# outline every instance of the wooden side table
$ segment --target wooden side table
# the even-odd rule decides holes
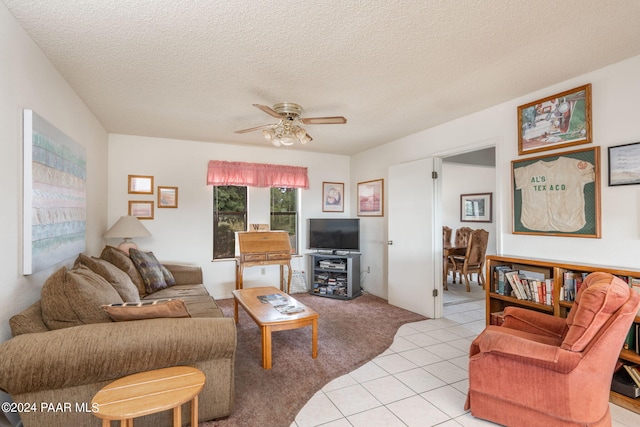
[[[91,403],[99,409],[93,414],[103,420],[102,427],[110,427],[110,420],[121,420],[120,427],[133,427],[133,419],[139,417],[166,410],[173,409],[173,426],[178,427],[182,426],[181,417],[181,405],[191,400],[191,426],[195,427],[198,423],[198,396],[205,383],[205,376],[203,372],[195,368],[184,366],[177,366],[133,374],[114,381],[101,389],[94,397]]]

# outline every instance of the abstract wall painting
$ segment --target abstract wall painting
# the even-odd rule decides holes
[[[23,274],[29,275],[45,269],[85,251],[86,245],[86,149],[32,110],[24,109],[24,162],[23,195],[24,199],[23,214]]]

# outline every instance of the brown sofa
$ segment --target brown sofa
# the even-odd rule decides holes
[[[9,394],[22,410],[20,416],[24,426],[101,426],[101,421],[91,413],[91,400],[97,391],[115,379],[134,373],[183,364],[195,367],[205,372],[206,382],[199,398],[199,421],[227,417],[232,412],[234,399],[234,366],[236,346],[236,331],[233,319],[225,317],[205,288],[201,269],[196,266],[163,264],[171,279],[165,287],[151,293],[130,257],[114,248],[106,247],[99,259],[80,255],[72,269],[62,268],[50,276],[43,286],[40,300],[10,319],[13,338],[0,344],[0,388]],[[114,322],[102,306],[107,304],[155,300],[170,298],[183,300],[190,318],[152,318],[140,320]],[[169,426],[172,422],[170,410],[136,419],[135,426]],[[188,420],[190,405],[183,405],[183,416]]]

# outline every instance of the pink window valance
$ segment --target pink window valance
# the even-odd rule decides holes
[[[307,167],[240,162],[215,161],[211,160],[208,165],[207,182],[208,185],[228,185],[262,187],[309,188],[307,171]]]

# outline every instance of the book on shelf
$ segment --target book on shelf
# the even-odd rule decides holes
[[[505,272],[513,270],[510,267],[505,265],[502,265],[494,267],[494,292],[495,292],[501,295],[511,295],[511,290],[508,286],[508,281],[506,284]]]
[[[632,323],[627,335],[623,344],[623,348],[626,350],[630,350],[635,351],[637,352],[636,347],[636,340],[637,328],[638,324],[634,323]]]
[[[517,299],[526,299],[524,296],[524,291],[518,277],[518,270],[512,270],[505,273],[505,277],[510,285],[514,294]]]
[[[637,386],[640,387],[640,371],[638,371],[638,365],[624,365],[624,368]]]
[[[576,296],[581,287],[584,280],[588,274],[587,272],[579,272],[567,271],[563,273],[563,284],[560,295],[561,296],[560,300],[571,302],[575,301]]]
[[[620,369],[614,373],[612,380],[611,390],[615,392],[619,393],[631,398],[636,398],[640,396],[640,388],[633,380],[629,374],[625,369]]]
[[[632,277],[631,276],[628,278],[628,282],[627,282],[633,291],[640,293],[640,278]],[[640,317],[640,307],[636,315]]]

